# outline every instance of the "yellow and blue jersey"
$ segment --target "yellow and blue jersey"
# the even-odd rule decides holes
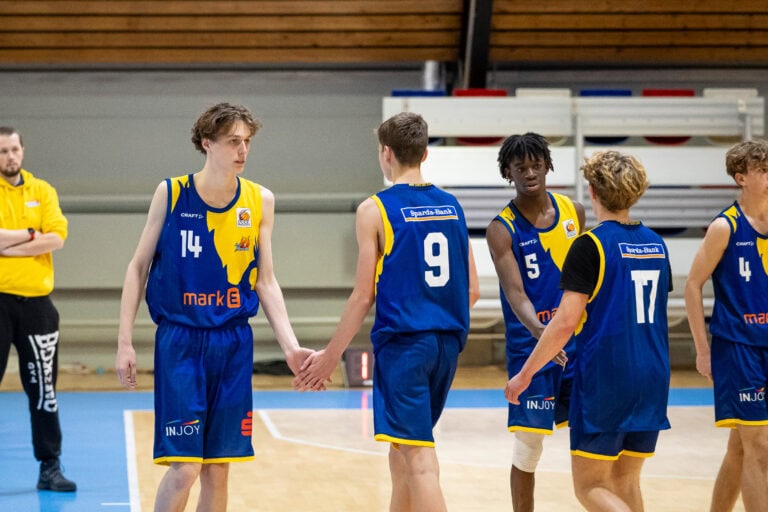
[[[166,179],[169,199],[164,223],[150,270],[147,286],[146,298],[153,321],[159,324],[164,321],[192,327],[210,328],[245,322],[258,312],[259,300],[254,288],[258,273],[259,233],[262,213],[261,190],[259,185],[243,178],[238,178],[237,190],[230,204],[222,208],[215,208],[206,204],[197,193],[192,175]]]
[[[377,265],[375,322],[371,334],[374,350],[394,335],[428,331],[450,331],[458,333],[463,347],[469,327],[469,303],[468,234],[463,211],[454,196],[431,184],[419,185],[397,184],[372,196],[379,209],[384,225],[384,248]]]
[[[713,272],[712,277],[715,301],[710,326],[711,335],[731,341],[764,348],[768,347],[768,237],[757,232],[751,225],[736,201],[731,206],[723,210],[719,215],[727,220],[731,228],[731,235],[724,254]]]
[[[569,419],[571,426],[587,433],[649,431],[670,428],[666,414],[670,374],[667,310],[667,301],[671,275],[668,251],[661,237],[640,223],[626,224],[606,220],[581,236],[592,239],[599,255],[599,269],[597,283],[588,300],[585,312],[574,334],[578,355]],[[577,243],[571,253],[579,248]],[[567,273],[571,267],[566,263]]]
[[[572,200],[566,196],[554,193],[548,193],[555,210],[555,219],[549,227],[541,229],[535,227],[523,217],[511,201],[495,218],[505,226],[512,239],[512,250],[519,266],[524,288],[537,313],[539,320],[545,325],[549,323],[559,304],[562,294],[559,285],[563,263],[572,242],[581,231],[578,216]],[[500,293],[503,316],[506,324],[506,337],[508,358],[530,355],[537,341],[515,315],[501,288]],[[570,340],[564,349],[571,355],[575,347]]]

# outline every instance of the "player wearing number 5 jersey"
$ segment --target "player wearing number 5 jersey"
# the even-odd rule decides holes
[[[376,318],[371,334],[374,350],[373,398],[375,439],[390,443],[389,461],[392,481],[391,510],[444,511],[446,507],[439,483],[439,472],[432,431],[441,414],[469,328],[469,309],[479,296],[478,281],[462,209],[453,196],[424,181],[419,167],[427,155],[427,124],[419,115],[402,112],[382,123],[378,129],[380,167],[392,187],[369,198],[357,208],[356,227],[359,254],[354,288],[336,331],[326,348],[307,358],[294,384],[297,389],[319,389],[330,376],[343,352],[359,329],[371,306],[376,303]]]
[[[486,231],[486,237],[496,272],[499,278],[501,304],[506,330],[506,364],[509,378],[518,372],[533,349],[545,326],[554,315],[562,294],[559,284],[563,263],[572,243],[583,229],[585,216],[583,205],[563,195],[547,192],[546,176],[554,170],[548,142],[542,135],[530,132],[522,135],[511,135],[503,142],[498,155],[499,172],[504,179],[514,185],[515,197],[491,222]],[[513,510],[517,512],[532,512],[534,508],[535,471],[542,453],[545,435],[553,434],[553,425],[566,426],[575,356],[574,343],[570,342],[564,348],[569,363],[563,368],[563,358],[560,354],[557,362],[549,363],[537,373],[521,400],[525,404],[521,407],[509,405],[507,423],[509,431],[514,432],[514,445],[510,476],[510,487]]]
[[[612,151],[595,153],[582,168],[589,187],[591,202],[599,224],[575,240],[564,262],[561,285],[564,291],[556,314],[545,329],[534,350],[520,371],[507,384],[505,395],[512,404],[519,404],[519,397],[530,383],[533,375],[557,353],[573,334],[578,353],[570,409],[572,471],[577,498],[587,510],[643,510],[640,488],[640,474],[644,458],[653,455],[660,430],[670,428],[666,413],[670,374],[668,350],[667,297],[672,280],[668,252],[661,238],[642,224],[630,219],[629,209],[648,187],[644,168],[635,158]]]
[[[741,197],[713,220],[693,261],[686,284],[685,298],[689,321],[697,353],[696,365],[699,373],[713,379],[716,426],[732,428],[727,451],[714,486],[711,510],[724,511],[732,510],[740,489],[746,511],[765,510],[768,499],[768,465],[764,459],[768,442],[768,409],[765,398],[765,388],[768,383],[768,142],[761,140],[741,142],[729,149],[726,155],[726,170],[741,190]],[[711,348],[707,339],[702,288],[711,275],[714,292],[714,305],[710,322]]]

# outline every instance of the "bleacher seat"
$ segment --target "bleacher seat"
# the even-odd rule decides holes
[[[568,88],[517,88],[515,91],[515,97],[536,98],[571,98],[571,90]],[[562,145],[566,142],[567,137],[560,136],[542,133],[541,135],[545,137],[551,146],[558,146]]]
[[[443,97],[447,96],[446,91],[441,89],[394,89],[390,92],[392,97]],[[428,145],[439,145],[443,143],[444,139],[441,137],[430,137],[428,141]]]
[[[645,97],[691,97],[695,96],[695,91],[692,89],[671,89],[667,88],[659,89],[651,88],[653,89],[643,89],[641,94]],[[666,136],[668,137],[652,136],[653,135],[644,137],[646,141],[654,144],[669,145],[675,145],[682,144],[690,140],[690,137],[683,136],[677,137]]]
[[[579,91],[579,96],[584,97],[601,97],[605,96],[612,97],[628,97],[632,96],[632,91],[629,89],[583,89]],[[628,139],[628,136],[605,137],[590,136],[585,138],[585,142],[593,144],[604,145],[609,145],[620,144]]]
[[[755,88],[704,88],[702,92],[702,96],[708,98],[733,99],[738,100],[742,99],[755,98],[758,96],[758,90]],[[743,137],[715,136],[710,136],[706,138],[710,143],[718,145],[732,145],[741,141]]]
[[[502,89],[482,88],[461,88],[453,90],[453,96],[460,97],[504,97],[508,95],[506,90]],[[493,145],[501,143],[505,137],[457,137],[456,142],[461,145],[481,146],[486,145]]]

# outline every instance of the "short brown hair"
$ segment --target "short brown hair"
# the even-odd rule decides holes
[[[737,174],[746,174],[751,168],[756,167],[763,168],[768,162],[768,141],[757,139],[739,143],[731,147],[726,154],[726,171],[732,178]]]
[[[644,166],[633,156],[622,154],[616,151],[601,151],[592,155],[581,168],[585,178],[590,184],[601,204],[611,212],[615,212],[627,209],[634,205],[649,186]]]
[[[206,155],[206,151],[202,145],[203,138],[214,141],[221,135],[229,133],[233,126],[238,121],[242,121],[249,127],[251,136],[256,134],[262,125],[251,113],[248,109],[242,106],[222,102],[206,110],[197,120],[192,129],[192,135],[191,139],[196,149]]]
[[[426,122],[419,114],[403,112],[393,116],[381,123],[377,130],[378,141],[383,146],[390,147],[395,157],[402,166],[417,166],[421,163],[428,144],[428,127]]]
[[[10,126],[0,126],[0,135],[7,136],[11,136],[15,134],[19,136],[19,142],[22,148],[24,147],[22,137],[20,133],[14,128]]]

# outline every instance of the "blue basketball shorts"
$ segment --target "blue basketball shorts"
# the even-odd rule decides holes
[[[522,431],[550,435],[553,431],[553,424],[559,428],[567,425],[571,391],[573,379],[569,371],[567,376],[562,366],[554,364],[548,364],[534,375],[529,386],[519,397],[520,405],[508,404],[508,431]],[[527,356],[513,357],[508,355],[507,369],[510,377],[516,374],[526,361]]]
[[[155,420],[154,463],[167,465],[173,462],[223,463],[253,459],[252,436],[252,408],[253,336],[249,324],[217,329],[197,329],[163,322],[157,328],[155,350]]]
[[[570,431],[571,455],[600,460],[617,460],[621,455],[644,458],[651,457],[654,453],[660,431],[586,433],[572,427]]]
[[[424,332],[396,336],[379,346],[374,355],[373,396],[375,440],[410,445],[434,447],[433,429],[442,413],[456,370],[461,341],[459,336],[450,332]]]
[[[740,343],[736,343],[717,337],[713,337],[711,347],[711,365],[713,381],[715,410],[715,425],[719,427],[734,427],[739,424],[744,425],[768,425],[768,410],[765,397],[765,389],[768,382],[768,349]]]

